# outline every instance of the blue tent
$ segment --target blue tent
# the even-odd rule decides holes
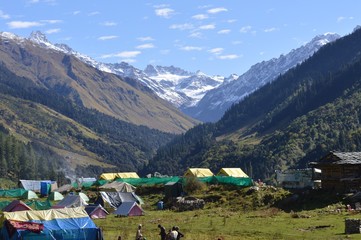
[[[64,239],[95,240],[102,239],[102,235],[100,230],[94,223],[88,215],[83,206],[78,208],[50,209],[51,210],[36,211],[4,212],[3,220],[4,220],[0,239],[20,240],[21,239],[55,239],[59,240]]]

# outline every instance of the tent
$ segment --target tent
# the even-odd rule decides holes
[[[3,226],[1,230],[1,235],[0,239],[9,239],[13,240],[28,239],[63,239],[96,240],[101,239],[101,233],[99,228],[94,223],[88,215],[83,207],[79,207],[77,208],[53,209],[48,210],[34,211],[4,212],[3,220]]]
[[[124,202],[126,203],[122,203],[113,213],[113,214],[121,216],[139,216],[143,215],[144,212],[140,205],[139,205],[135,202]]]
[[[107,210],[103,208],[100,204],[96,205],[89,205],[85,206],[85,210],[92,219],[107,218],[105,217],[109,214]]]
[[[20,180],[20,182],[22,186],[25,190],[31,190],[36,192],[40,192],[41,188],[41,184],[42,182],[46,182],[51,183],[51,181],[49,180]]]
[[[51,192],[47,199],[53,201],[59,201],[63,199],[64,199],[64,197],[61,193],[57,192]]]
[[[5,207],[4,207],[2,211],[5,212],[11,212],[20,211],[33,210],[30,207],[23,202],[19,200],[14,200],[10,203]]]
[[[89,200],[89,197],[84,193],[80,192],[77,194],[86,202],[90,201]]]
[[[30,190],[28,190],[24,192],[21,197],[23,199],[37,199],[38,197],[36,193]]]
[[[101,174],[99,178],[104,180],[108,180],[111,181],[117,178],[139,178],[138,174],[134,172],[122,172],[120,173],[105,173]]]
[[[226,176],[239,177],[248,178],[249,176],[245,173],[244,172],[241,168],[223,168],[218,172],[217,176]]]
[[[214,175],[211,171],[210,169],[206,168],[190,168],[185,172],[184,177],[210,177]]]
[[[60,201],[55,205],[51,208],[72,208],[77,207],[89,205],[78,195],[67,195],[64,199]]]
[[[125,192],[106,192],[100,191],[100,195],[96,201],[95,202],[96,204],[100,204],[104,207],[111,207],[115,209],[116,209],[122,204],[125,202],[136,202],[141,205],[141,204],[145,204],[144,203],[141,198],[134,193],[132,192],[129,193]]]
[[[123,192],[134,192],[136,188],[132,185],[128,183],[124,182],[119,182],[115,181],[110,183],[105,184],[98,189],[101,191],[106,191]]]
[[[9,197],[14,198],[21,197],[26,191],[27,190],[20,188],[16,188],[18,189],[1,190],[0,191],[0,196],[3,197]]]
[[[43,201],[35,200],[32,200],[25,202],[28,206],[35,210],[47,210],[51,209],[51,205],[52,206],[50,201],[48,200]]]

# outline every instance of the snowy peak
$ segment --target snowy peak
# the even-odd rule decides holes
[[[143,72],[149,76],[155,76],[165,74],[171,75],[186,76],[192,75],[192,73],[186,71],[180,68],[172,66],[167,67],[165,66],[159,66],[147,65],[147,66]]]
[[[47,38],[46,35],[39,31],[33,31],[30,35],[29,39],[34,42],[36,42],[40,44],[47,43],[45,44],[50,44],[50,43]]]
[[[184,112],[193,117],[202,121],[217,121],[231,105],[238,102],[257,89],[269,82],[274,80],[279,75],[284,73],[291,68],[304,61],[326,44],[340,38],[339,34],[329,33],[316,36],[311,41],[304,45],[285,54],[280,55],[278,58],[274,58],[267,61],[263,61],[254,65],[246,72],[239,77],[235,76],[231,76],[230,81],[225,80],[223,84],[216,88],[207,92],[201,100],[196,105],[183,109]]]

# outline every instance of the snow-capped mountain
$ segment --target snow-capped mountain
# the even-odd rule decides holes
[[[194,107],[183,107],[182,111],[191,116],[202,121],[209,122],[216,121],[221,118],[226,110],[233,104],[238,102],[251,93],[262,86],[271,81],[281,74],[305,60],[318,50],[324,45],[337,39],[340,37],[338,34],[330,33],[314,37],[310,42],[292,51],[285,55],[255,64],[246,72],[236,80],[230,82],[224,81],[224,83],[217,88],[208,91],[202,99]]]
[[[209,76],[199,71],[195,73],[185,71],[185,70],[172,66],[166,67],[148,65],[143,71],[134,67],[129,64],[124,62],[120,63],[104,63],[96,61],[90,57],[73,50],[73,49],[64,44],[53,44],[49,42],[44,34],[38,31],[31,33],[29,38],[31,41],[44,47],[54,49],[74,56],[86,63],[102,71],[116,74],[125,78],[127,77],[136,79],[152,90],[161,98],[171,103],[177,107],[187,108],[196,105],[198,102],[208,91],[217,87],[225,81],[236,78],[235,75],[231,75],[228,79],[221,76]]]

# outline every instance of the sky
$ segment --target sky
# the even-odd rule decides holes
[[[128,0],[0,0],[0,31],[13,33],[22,37],[29,37],[32,31],[44,32],[51,43],[65,43],[75,50],[91,57],[97,61],[111,63],[127,62],[133,66],[142,70],[149,64],[164,66],[175,66],[191,72],[201,71],[209,75],[221,75],[226,77],[234,73],[241,75],[256,63],[278,57],[308,42],[317,35],[332,32],[343,36],[351,33],[356,26],[361,24],[361,1],[357,0],[332,1],[326,0],[180,0],[158,1]]]

